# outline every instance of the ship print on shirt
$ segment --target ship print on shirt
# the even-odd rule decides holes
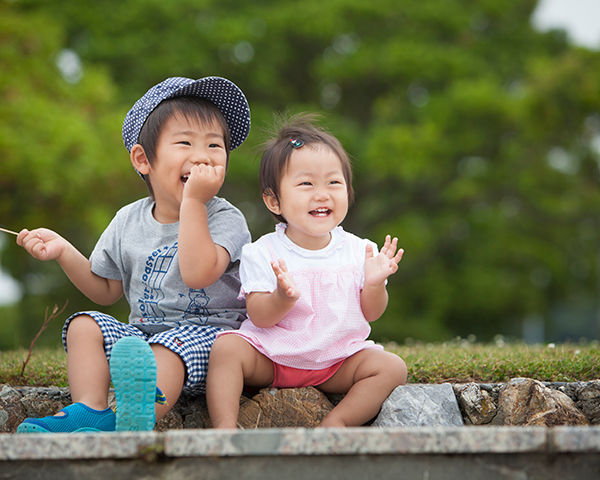
[[[166,321],[167,315],[159,304],[166,298],[162,286],[170,268],[177,266],[177,260],[178,242],[171,246],[164,246],[152,252],[146,260],[144,271],[141,281],[144,286],[142,298],[138,298],[137,302],[142,316],[140,323],[162,323]],[[210,311],[206,308],[210,302],[210,298],[203,289],[199,290],[189,289],[188,294],[189,300],[187,306],[182,310],[181,323],[198,323],[205,324],[210,316]],[[179,297],[184,301],[185,294],[180,293]],[[169,322],[180,323],[171,318]]]
[[[165,296],[162,288],[162,283],[177,254],[178,247],[177,242],[172,246],[166,246],[156,250],[149,255],[146,261],[144,272],[142,276],[142,283],[144,286],[144,297],[138,299],[138,305],[142,315],[142,321],[145,323],[161,323],[166,317],[165,312],[159,307],[159,303],[163,300]]]

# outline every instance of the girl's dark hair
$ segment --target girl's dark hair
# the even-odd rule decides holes
[[[229,126],[220,110],[211,102],[204,98],[196,96],[178,96],[163,100],[148,116],[139,134],[138,142],[143,148],[151,166],[156,159],[156,151],[157,143],[163,128],[169,119],[176,115],[181,115],[188,121],[193,120],[203,125],[215,123],[221,127],[224,133],[225,149],[227,157],[226,170],[228,166],[231,148],[231,143]],[[153,190],[147,175],[142,175],[151,196],[153,197]]]
[[[326,145],[340,160],[344,177],[347,185],[349,205],[354,201],[354,191],[352,185],[352,168],[351,161],[347,153],[338,140],[333,135],[316,124],[319,116],[315,114],[300,113],[302,114],[277,116],[275,120],[274,135],[262,144],[262,152],[259,176],[259,183],[262,194],[272,196],[279,202],[281,180],[289,164],[294,148],[290,140],[300,141],[304,144],[301,148],[314,148],[319,145]],[[281,215],[273,214],[278,221],[288,223]]]

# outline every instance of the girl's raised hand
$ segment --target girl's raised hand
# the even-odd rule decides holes
[[[404,253],[403,249],[397,249],[397,244],[398,240],[395,236],[392,240],[390,235],[387,235],[383,246],[377,256],[374,255],[373,248],[369,243],[366,247],[365,266],[365,284],[371,287],[378,287],[382,285],[388,277],[398,270],[398,265]]]
[[[272,261],[271,265],[277,278],[277,290],[282,297],[290,301],[296,302],[300,297],[300,292],[295,283],[292,277],[289,273],[285,261],[279,258],[278,262]]]
[[[57,259],[64,252],[69,243],[56,233],[50,230],[41,228],[31,231],[24,229],[17,235],[17,244],[23,247],[30,255],[39,260],[45,261]]]

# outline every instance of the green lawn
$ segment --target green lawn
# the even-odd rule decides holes
[[[21,375],[23,364],[28,354],[28,350],[24,349],[7,351],[0,351],[0,384],[9,384],[13,386],[57,386],[61,387],[68,386],[66,370],[66,354],[62,348],[34,348],[33,352],[24,372],[23,378]]]
[[[526,345],[522,343],[505,343],[500,340],[493,344],[472,343],[467,340],[458,339],[451,342],[430,344],[397,345],[393,343],[386,344],[386,349],[400,355],[408,365],[409,374],[408,383],[474,382],[483,383],[501,383],[516,377],[530,377],[541,381],[564,382],[587,381],[600,378],[600,342],[595,341],[580,344],[538,345]],[[66,365],[66,355],[62,349],[35,348],[22,378],[21,373],[23,362],[27,357],[28,350],[0,351],[0,383],[13,385],[50,386],[67,386]]]
[[[407,364],[409,372],[409,383],[438,383],[446,381],[454,383],[472,382],[483,383],[501,383],[517,377],[526,377],[548,382],[564,382],[587,381],[600,378],[600,342],[595,341],[581,344],[567,344],[527,345],[523,343],[505,343],[501,340],[493,344],[484,344],[472,343],[466,340],[457,339],[456,341],[440,344],[419,344],[408,346],[396,346],[389,343],[385,348],[400,355]]]

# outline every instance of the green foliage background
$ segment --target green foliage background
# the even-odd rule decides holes
[[[384,317],[373,324],[373,339],[402,341],[408,337],[430,341],[474,334],[482,341],[499,334],[519,336],[526,319],[542,319],[547,340],[597,336],[599,235],[600,53],[569,45],[563,32],[538,33],[529,24],[536,0],[341,0],[296,2],[221,0],[0,0],[0,223],[13,230],[46,226],[64,235],[86,255],[118,208],[147,193],[131,167],[119,133],[126,110],[149,88],[169,76],[201,77],[213,74],[229,78],[243,89],[252,108],[253,126],[249,140],[234,153],[223,195],[241,208],[247,216],[254,239],[274,226],[259,197],[254,149],[276,110],[326,112],[325,123],[341,140],[354,159],[357,200],[343,225],[348,230],[381,243],[386,233],[398,236],[406,253],[398,273],[389,282],[390,304]],[[18,305],[0,309],[0,348],[28,344],[42,324],[45,308],[69,300],[69,311],[97,308],[70,285],[57,264],[36,262],[15,245],[4,242],[1,265],[23,284],[25,296]],[[58,343],[60,326],[58,321],[39,342]],[[127,305],[123,301],[105,310],[125,320]],[[81,69],[58,68],[58,62],[80,60]]]

